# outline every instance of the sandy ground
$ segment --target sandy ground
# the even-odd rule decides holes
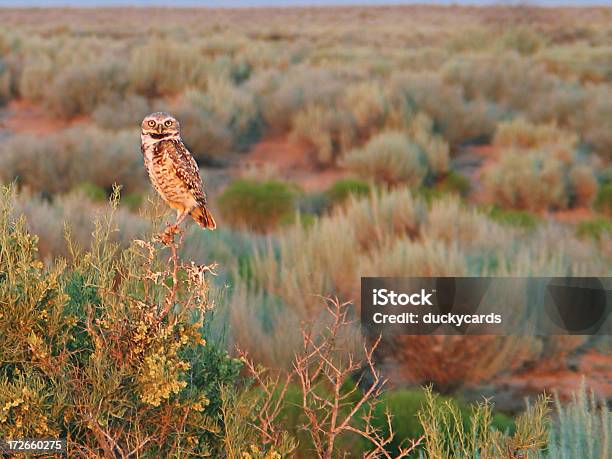
[[[12,100],[4,111],[3,115],[0,119],[0,129],[4,129],[16,134],[21,133],[25,134],[44,135],[48,135],[63,129],[73,126],[90,122],[89,118],[85,116],[80,116],[68,121],[50,115],[43,107],[34,104],[28,101],[18,100]]]
[[[290,180],[299,185],[305,192],[314,192],[326,189],[338,180],[347,176],[347,172],[336,168],[319,169],[309,158],[307,147],[290,139],[287,135],[276,136],[264,138],[250,149],[241,161],[239,169],[240,173],[247,174],[251,171],[261,171],[262,175],[272,178]]]

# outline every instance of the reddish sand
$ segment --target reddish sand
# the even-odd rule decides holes
[[[576,369],[558,368],[552,366],[548,368],[537,367],[518,374],[502,378],[495,383],[511,388],[514,392],[526,394],[538,394],[546,391],[551,394],[553,390],[557,392],[560,398],[567,400],[576,389],[580,387],[583,379],[587,388],[594,391],[597,396],[606,399],[612,398],[612,357],[608,354],[604,354],[592,349],[581,356]]]
[[[563,211],[557,211],[548,215],[558,221],[566,223],[577,223],[594,218],[595,214],[591,209],[583,208],[577,208]]]
[[[0,122],[0,128],[7,129],[14,133],[22,133],[40,135],[47,135],[77,124],[83,124],[90,121],[89,117],[83,116],[77,117],[70,120],[65,120],[55,116],[48,112],[41,106],[25,100],[12,100],[6,109],[6,115]]]
[[[311,159],[307,147],[302,144],[291,141],[287,135],[265,138],[255,145],[251,149],[240,161],[240,169],[244,170],[250,167],[263,167],[267,165],[274,168],[274,174],[277,178],[290,180],[296,183],[304,190],[310,192],[324,190],[336,181],[346,176],[346,172],[334,167],[323,169],[317,168]]]

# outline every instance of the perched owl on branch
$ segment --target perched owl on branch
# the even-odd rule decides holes
[[[166,203],[177,212],[177,222],[166,230],[166,235],[178,232],[179,226],[189,214],[203,228],[212,230],[216,228],[215,220],[206,206],[207,202],[198,167],[193,157],[183,143],[180,134],[180,126],[177,120],[167,113],[157,112],[144,117],[141,127],[141,148],[146,168],[153,186]]]

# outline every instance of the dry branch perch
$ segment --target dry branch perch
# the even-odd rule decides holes
[[[331,459],[337,452],[337,440],[342,433],[351,433],[363,437],[371,444],[371,448],[363,457],[396,459],[408,456],[422,442],[423,437],[411,441],[408,446],[401,448],[396,456],[391,456],[386,449],[394,437],[390,413],[386,415],[388,434],[384,435],[372,425],[372,414],[386,381],[374,364],[373,354],[381,339],[376,340],[371,347],[364,346],[364,353],[360,359],[342,347],[341,333],[354,322],[348,319],[349,303],[342,303],[336,298],[325,298],[326,313],[332,318],[321,334],[314,335],[312,328],[304,324],[301,330],[303,341],[302,349],[294,357],[292,372],[271,378],[264,376],[265,371],[260,367],[256,366],[243,350],[238,351],[254,381],[263,388],[266,400],[258,415],[259,430],[271,441],[280,432],[276,425],[283,398],[290,383],[296,380],[300,388],[302,397],[301,409],[306,419],[304,429],[308,431],[315,451],[320,458]],[[347,389],[347,384],[358,370],[368,368],[372,381],[355,401],[356,388]],[[325,393],[319,390],[323,387],[329,390]],[[365,415],[358,416],[365,409]],[[363,382],[360,377],[358,385]]]

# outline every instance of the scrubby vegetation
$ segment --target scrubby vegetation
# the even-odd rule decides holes
[[[261,232],[274,229],[280,222],[283,217],[290,216],[294,210],[295,191],[291,187],[284,183],[276,181],[260,182],[242,179],[234,182],[219,195],[219,204],[224,220],[230,224],[238,226],[245,225],[255,231]]]
[[[365,339],[351,320],[359,314],[360,276],[608,276],[610,271],[611,60],[609,8],[456,7],[406,6],[291,10],[166,10],[142,20],[141,11],[79,10],[5,10],[0,28],[0,183],[14,187],[2,196],[0,230],[0,432],[29,436],[67,436],[74,457],[108,456],[265,458],[298,457],[398,457],[563,458],[609,456],[609,408],[586,388],[573,387],[582,357],[591,352],[601,359],[594,373],[607,371],[609,342],[588,337],[406,336],[374,343]],[[164,246],[152,238],[173,216],[152,195],[142,164],[138,127],[146,112],[170,110],[181,123],[184,140],[206,173],[204,178],[218,230],[206,233],[191,224],[178,246]],[[486,392],[498,396],[474,406],[463,397]],[[343,323],[336,339],[329,340],[334,317]],[[562,391],[552,400],[536,397],[545,389]],[[610,397],[592,377],[585,384]],[[571,372],[570,382],[557,380],[556,372]],[[114,196],[112,220],[108,220],[108,196]],[[527,408],[512,400],[531,398]],[[540,379],[538,371],[550,371],[554,376]],[[520,380],[534,376],[533,389]]]
[[[134,241],[124,250],[111,240],[118,194],[113,195],[110,210],[96,222],[93,247],[83,252],[73,245],[70,259],[45,266],[37,259],[37,238],[26,231],[23,218],[13,219],[9,192],[3,191],[0,210],[0,350],[0,428],[9,437],[67,437],[70,457],[113,456],[172,457],[309,457],[312,452],[327,459],[348,453],[373,457],[412,457],[445,458],[467,453],[469,457],[513,457],[524,452],[540,458],[549,440],[548,400],[542,398],[513,422],[493,411],[488,401],[469,409],[450,400],[441,401],[429,388],[424,393],[382,392],[384,380],[372,357],[379,342],[352,355],[350,305],[327,299],[327,316],[319,326],[302,325],[303,348],[294,355],[293,371],[274,376],[240,350],[240,359],[230,358],[209,333],[214,306],[209,277],[215,267],[182,262],[177,253],[183,238],[164,247],[156,238]],[[552,433],[550,447],[565,454],[576,445],[567,436],[584,434],[587,451],[605,453],[610,426],[604,411],[599,419],[595,400],[587,403],[581,392],[567,409],[557,400],[556,405],[564,422]],[[596,440],[589,435],[585,421],[592,416],[588,429],[596,429],[600,435]],[[243,365],[252,379],[238,377]],[[391,413],[407,420],[399,425]],[[368,379],[358,375],[367,367]]]
[[[485,171],[484,182],[485,192],[491,201],[505,207],[532,210],[565,209],[569,207],[590,207],[597,195],[598,185],[593,169],[576,153],[577,136],[560,130],[553,125],[532,125],[521,119],[512,122],[499,124],[494,143],[500,150],[500,161]]]

